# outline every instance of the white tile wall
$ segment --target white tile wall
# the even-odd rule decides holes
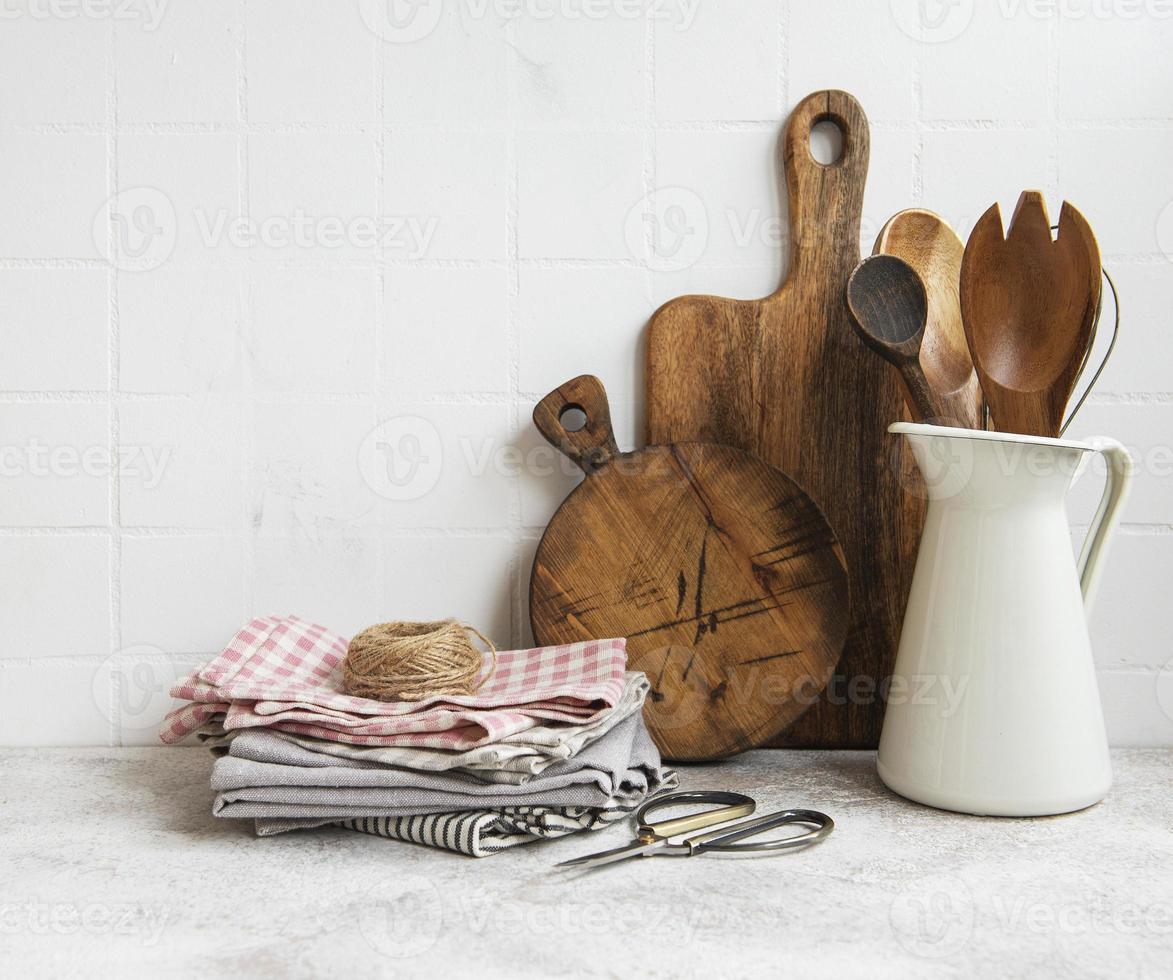
[[[387,356],[383,359],[381,384],[388,390],[417,395],[508,391],[510,371],[509,316],[509,276],[506,269],[496,265],[473,268],[458,268],[403,265],[389,271],[385,278],[384,320],[380,327]]]
[[[121,524],[127,527],[166,527],[239,530],[242,524],[243,465],[238,405],[220,398],[137,402],[123,406],[120,413],[120,442],[124,449],[119,482]]]
[[[307,0],[248,0],[244,25],[247,37],[248,117],[252,123],[314,122],[332,124],[367,122],[375,119],[374,66],[369,33],[353,8],[340,11],[333,5]]]
[[[252,383],[258,391],[371,392],[375,383],[376,312],[378,279],[372,268],[315,269],[269,268],[252,275],[250,311],[251,335],[249,346]]]
[[[517,191],[518,201],[517,234],[519,257],[526,259],[556,258],[569,259],[631,260],[624,233],[627,214],[643,197],[644,140],[637,134],[626,132],[541,132],[520,132],[517,137]]]
[[[233,123],[238,109],[237,53],[245,32],[235,0],[203,0],[198,4],[167,5],[153,30],[138,19],[120,21],[115,24],[117,54],[115,61],[119,119],[128,123]],[[90,81],[89,86],[96,94],[102,91]]]
[[[642,430],[642,328],[655,306],[685,291],[752,297],[774,289],[785,266],[785,199],[778,186],[778,135],[788,108],[813,88],[844,86],[859,97],[874,124],[863,245],[894,210],[917,203],[940,211],[964,233],[994,199],[1010,209],[1022,187],[1042,187],[1054,209],[1067,196],[1091,217],[1122,293],[1124,324],[1117,356],[1075,431],[1110,433],[1136,450],[1141,471],[1091,624],[1111,736],[1120,743],[1173,743],[1173,655],[1164,598],[1173,564],[1173,362],[1168,316],[1173,289],[1173,12],[1163,3],[921,5],[917,0],[656,0],[541,4],[456,1],[398,6],[415,17],[392,21],[377,1],[139,0],[118,5],[7,4],[0,26],[0,444],[5,466],[0,489],[0,744],[149,743],[171,679],[218,647],[248,614],[295,612],[348,632],[381,618],[461,615],[506,644],[529,641],[525,590],[537,534],[578,477],[533,431],[528,414],[546,390],[582,371],[599,372],[610,387],[618,442],[638,446]],[[1071,495],[1074,541],[1091,515],[1101,477],[1091,471]]]
[[[517,21],[515,38],[517,95],[522,123],[536,123],[569,119],[584,123],[631,123],[643,117],[644,98],[632,98],[632,93],[644,94],[645,34],[642,18],[616,15],[596,18],[544,17],[522,17]]]
[[[90,259],[105,255],[104,247],[96,254],[93,231],[94,220],[109,194],[107,187],[108,140],[102,136],[85,132],[31,132],[21,126],[5,134],[5,152],[0,157],[0,186],[4,187],[5,214],[0,226],[0,257],[7,259]],[[14,98],[18,86],[5,86],[4,103]]]
[[[149,271],[120,273],[117,282],[120,390],[129,393],[164,393],[173,394],[226,393],[240,390],[243,353],[244,275],[240,270],[229,268],[177,268],[167,264]],[[102,360],[106,359],[104,334]]]
[[[386,227],[385,256],[390,261],[417,261],[425,259],[505,260],[508,249],[506,214],[508,210],[508,140],[503,132],[401,132],[391,129],[385,140],[382,192],[383,211],[397,227]]]
[[[101,269],[7,268],[0,271],[0,391],[105,390],[108,384],[109,359],[106,327],[109,317],[106,271]],[[54,356],[44,356],[48,349]]]
[[[5,123],[36,123],[51,119],[58,122],[100,124],[105,116],[105,86],[96,83],[105,77],[108,61],[108,24],[82,17],[65,20],[24,16],[5,19],[5,28],[0,34],[0,88],[5,94],[0,103],[0,118]],[[17,93],[32,76],[39,80],[35,98],[19,98]],[[53,72],[39,71],[33,76],[28,73],[33,65],[54,65]]]
[[[778,27],[783,8],[778,4],[740,2],[736,0],[712,0],[664,9],[664,16],[654,21],[655,85],[655,118],[662,122],[698,120],[773,120],[779,117],[780,36]]]

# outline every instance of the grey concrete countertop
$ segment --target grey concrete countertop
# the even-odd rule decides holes
[[[7,977],[72,976],[287,978],[338,976],[709,976],[800,975],[804,977],[1041,976],[1168,977],[1173,966],[1173,750],[1116,751],[1116,784],[1107,801],[1082,813],[1045,819],[983,819],[940,812],[895,798],[877,780],[871,752],[759,752],[723,764],[683,769],[682,788],[728,788],[756,796],[760,812],[794,805],[824,809],[838,822],[833,836],[812,850],[769,856],[641,859],[587,873],[555,873],[554,862],[626,841],[627,827],[522,847],[480,861],[334,828],[256,839],[249,823],[216,820],[210,815],[209,756],[203,749],[6,750],[0,753],[0,973]]]

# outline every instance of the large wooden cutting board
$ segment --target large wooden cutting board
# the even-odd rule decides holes
[[[848,585],[842,553],[823,514],[797,484],[775,468],[733,447],[697,443],[653,447],[621,454],[613,438],[605,395],[598,379],[585,375],[560,386],[537,405],[533,420],[544,436],[583,468],[587,475],[552,518],[537,549],[530,584],[530,615],[535,638],[543,645],[614,636],[627,638],[628,667],[646,672],[653,686],[643,712],[652,736],[666,758],[682,761],[714,759],[761,745],[803,712],[822,689],[839,658],[848,623]],[[570,432],[562,419],[571,408],[585,413],[585,426]]]
[[[852,334],[845,302],[846,281],[860,258],[861,210],[869,156],[869,129],[860,104],[844,91],[821,91],[806,97],[793,111],[783,136],[783,163],[789,208],[789,273],[777,292],[752,302],[709,296],[686,296],[667,302],[651,318],[646,366],[648,443],[661,444],[692,440],[726,444],[757,454],[797,480],[823,510],[843,546],[852,587],[851,625],[843,657],[827,691],[774,745],[824,747],[873,747],[877,745],[884,705],[876,687],[891,674],[923,516],[923,499],[901,485],[914,478],[900,447],[885,431],[889,423],[905,417],[899,376]],[[820,165],[809,152],[810,129],[823,120],[835,123],[843,133],[843,153],[833,164]]]

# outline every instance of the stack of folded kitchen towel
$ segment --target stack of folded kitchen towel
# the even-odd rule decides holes
[[[291,617],[257,618],[237,633],[225,651],[172,688],[171,695],[189,702],[167,715],[160,737],[167,744],[198,736],[218,753],[212,772],[213,812],[219,817],[253,819],[259,836],[327,824],[480,856],[529,841],[599,828],[626,816],[648,796],[676,784],[675,774],[664,768],[640,714],[649,686],[643,673],[626,672],[625,641],[618,639],[498,653],[496,667],[473,696],[443,695],[419,701],[379,701],[345,694],[342,668],[348,641],[326,629]]]

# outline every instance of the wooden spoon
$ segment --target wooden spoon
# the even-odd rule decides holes
[[[919,276],[927,294],[928,312],[919,358],[940,422],[967,428],[984,428],[984,398],[968,347],[960,309],[959,286],[964,244],[950,225],[934,212],[915,208],[897,212],[881,230],[872,253],[894,255],[904,260]]]
[[[937,412],[919,359],[926,324],[927,308],[926,291],[915,271],[901,259],[891,255],[875,255],[860,262],[850,276],[847,287],[847,303],[856,332],[867,345],[897,368],[906,387],[908,404],[915,417],[922,421],[936,418]]]
[[[1022,192],[1007,234],[1003,236],[1000,208],[996,203],[978,220],[964,251],[960,288],[961,306],[968,345],[997,430],[1050,437],[1058,436],[1065,411],[1090,342],[1100,298],[1100,257],[1095,237],[1083,216],[1068,202],[1062,204],[1057,236],[1053,239],[1043,196],[1039,191]]]

